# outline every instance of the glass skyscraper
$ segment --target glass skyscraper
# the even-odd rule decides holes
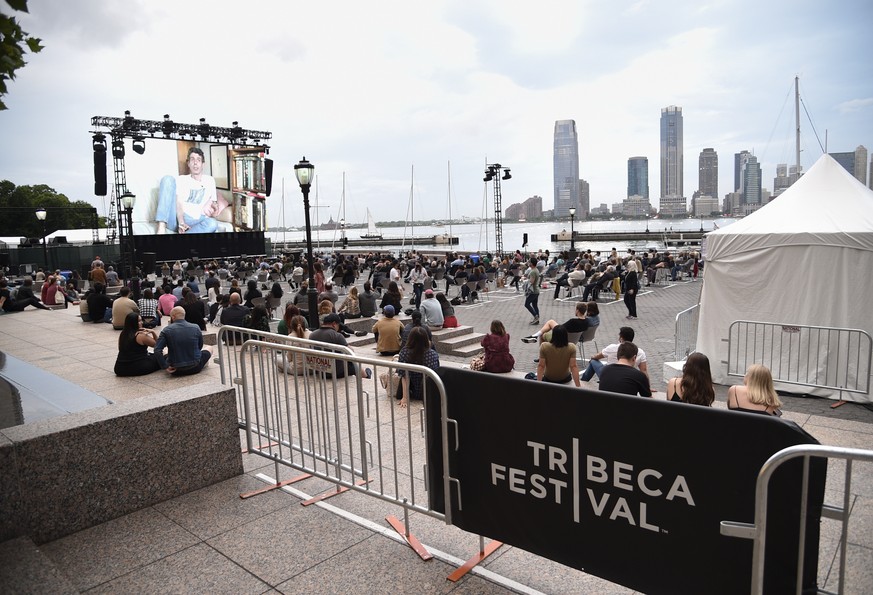
[[[683,166],[683,124],[682,107],[670,106],[661,109],[660,130],[660,197],[684,197],[683,178],[684,173]]]
[[[714,198],[718,198],[718,156],[716,152],[713,148],[704,148],[699,155],[699,176],[698,191],[700,196],[709,196]]]
[[[555,122],[554,135],[553,169],[554,175],[554,217],[567,217],[571,206],[577,208],[577,214],[581,217],[582,213],[578,211],[579,207],[579,172],[578,139],[575,120],[560,120]]]
[[[628,175],[627,196],[641,196],[647,200],[649,197],[648,170],[648,161],[647,157],[637,156],[628,159]]]

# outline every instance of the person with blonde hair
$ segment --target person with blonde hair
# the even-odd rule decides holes
[[[639,287],[639,279],[635,260],[629,260],[626,267],[627,271],[625,279],[625,289],[624,302],[628,311],[627,319],[633,320],[637,319],[636,298]]]
[[[767,367],[759,364],[753,364],[746,371],[743,385],[731,386],[728,392],[728,408],[733,410],[770,415],[780,416],[782,403],[775,390],[771,372]]]

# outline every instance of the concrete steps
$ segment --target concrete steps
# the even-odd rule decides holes
[[[433,333],[435,348],[438,353],[443,354],[467,358],[485,352],[480,343],[485,334],[475,332],[473,327],[467,326],[462,326],[457,328],[440,330]]]

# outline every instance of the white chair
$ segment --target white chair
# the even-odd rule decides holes
[[[582,332],[578,340],[581,349],[582,359],[584,360],[589,359],[585,357],[585,343],[589,342],[594,344],[595,354],[597,351],[597,345],[595,339],[596,332],[599,326],[594,326],[589,328]]]

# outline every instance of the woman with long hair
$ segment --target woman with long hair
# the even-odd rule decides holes
[[[243,327],[258,331],[266,332],[270,332],[270,326],[269,324],[270,318],[265,305],[259,305],[254,307],[250,313],[245,315],[242,322]]]
[[[354,319],[362,317],[360,306],[358,289],[354,286],[349,288],[347,296],[337,311],[345,319]]]
[[[142,320],[138,312],[129,312],[125,318],[123,327],[118,340],[118,353],[113,372],[118,376],[139,376],[149,374],[161,368],[155,354],[147,352],[149,347],[154,348],[157,340],[157,334],[154,330],[146,329],[142,326]]]
[[[181,306],[185,311],[185,320],[196,325],[202,330],[206,330],[206,319],[208,316],[205,305],[187,285],[183,290],[183,294],[181,302]]]
[[[283,297],[283,291],[280,286],[279,281],[273,283],[271,288],[270,293],[273,298],[280,299]]]
[[[292,301],[286,304],[283,316],[278,323],[277,334],[288,335],[291,333],[292,323],[294,317],[300,316],[300,310]]]
[[[556,325],[552,330],[551,341],[540,343],[539,360],[536,374],[537,380],[561,384],[565,384],[572,379],[576,387],[581,387],[578,366],[576,360],[576,344],[569,344],[569,335],[564,325]]]
[[[500,320],[493,320],[490,327],[490,333],[483,338],[480,345],[485,349],[484,358],[484,372],[501,373],[509,372],[513,369],[515,361],[513,356],[511,355],[509,346],[510,336],[503,324]]]
[[[394,306],[395,313],[399,314],[402,313],[402,309],[401,305],[402,295],[396,282],[392,281],[388,283],[388,287],[382,298],[379,308],[380,310],[384,310],[385,306],[390,305]]]
[[[247,283],[247,290],[244,297],[244,306],[251,308],[255,305],[252,302],[253,299],[263,297],[261,292],[257,286],[257,280],[251,278]]]
[[[704,406],[711,406],[715,398],[710,366],[708,358],[704,354],[695,352],[688,356],[683,367],[682,376],[677,378],[671,378],[667,385],[667,395],[669,400]]]
[[[406,346],[400,351],[398,361],[402,363],[411,363],[425,366],[433,370],[437,370],[440,364],[438,355],[431,345],[425,329],[421,327],[416,327],[411,330]],[[424,391],[424,377],[422,373],[416,372],[410,372],[402,369],[397,371],[401,378],[401,397],[399,407],[406,408],[410,399],[422,400]]]
[[[770,370],[761,364],[753,364],[748,368],[744,378],[744,385],[730,386],[728,393],[728,408],[733,410],[770,415],[780,416],[782,403],[775,389]]]
[[[322,264],[319,262],[315,262],[313,265],[314,273],[313,277],[316,285],[317,292],[321,293],[325,291],[325,277]]]
[[[443,324],[443,328],[455,328],[460,326],[456,316],[455,315],[455,310],[443,292],[438,292],[435,296],[441,307],[444,320]]]

